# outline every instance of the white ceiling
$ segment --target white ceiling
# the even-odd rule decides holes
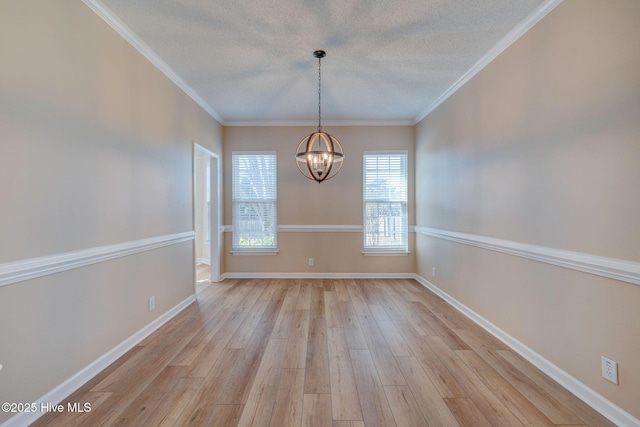
[[[216,118],[226,125],[275,124],[317,124],[318,108],[318,61],[312,55],[313,50],[324,49],[328,56],[322,60],[322,124],[414,124],[561,1],[557,0],[193,0],[168,1],[148,0],[83,0],[90,6]]]

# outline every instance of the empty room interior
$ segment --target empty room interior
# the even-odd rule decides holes
[[[299,1],[7,0],[0,5],[0,426],[192,425],[215,426],[640,426],[640,0],[497,0]]]

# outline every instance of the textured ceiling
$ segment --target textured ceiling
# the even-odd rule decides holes
[[[311,55],[315,49],[324,49],[328,56],[322,60],[322,115],[324,124],[365,123],[413,123],[422,116],[467,73],[507,36],[549,6],[550,0],[224,0],[84,0],[91,6],[97,5],[120,21],[186,83],[224,124],[296,124],[317,122],[317,60]]]

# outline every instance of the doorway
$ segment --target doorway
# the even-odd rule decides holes
[[[195,242],[195,261],[196,293],[204,288],[211,282],[220,282],[220,255],[221,251],[220,244],[221,193],[220,184],[221,180],[220,173],[219,156],[194,142],[194,220]]]

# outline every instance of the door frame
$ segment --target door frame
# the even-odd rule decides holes
[[[193,141],[193,209],[194,213],[193,218],[195,231],[195,200],[196,196],[195,192],[196,184],[196,152],[204,153],[209,156],[210,166],[210,200],[215,203],[215,208],[208,211],[211,218],[211,235],[209,236],[210,244],[210,266],[211,274],[210,279],[213,283],[221,281],[222,230],[221,224],[222,214],[222,175],[221,156]],[[196,265],[195,254],[195,239],[194,242],[194,270]]]

